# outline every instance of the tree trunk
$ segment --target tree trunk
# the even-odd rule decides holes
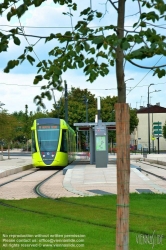
[[[117,103],[116,105],[115,103],[116,119],[116,132],[117,154],[117,212],[116,235],[116,250],[125,250],[129,249],[129,192],[130,170],[130,152],[129,148],[130,142],[129,117],[129,108],[128,104],[124,103]]]
[[[3,160],[3,145],[1,143],[1,151],[0,160]]]
[[[8,142],[8,159],[10,159],[10,144]]]
[[[116,73],[117,81],[118,99],[118,103],[126,103],[126,86],[124,78],[124,54],[123,49],[120,44],[119,44],[116,49]],[[120,42],[124,37],[124,25],[125,7],[125,0],[119,0],[118,3],[118,12],[117,31],[117,36]]]

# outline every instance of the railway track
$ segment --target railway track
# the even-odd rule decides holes
[[[20,173],[16,174],[16,178],[11,178],[14,176],[10,176],[4,177],[4,182],[1,181],[3,181],[1,178],[0,189],[0,199],[14,199],[33,198],[37,198],[37,196],[38,196],[36,192],[34,192],[34,187],[39,185],[40,184],[45,182],[53,176],[59,172],[60,171],[51,170],[51,173],[50,170],[48,170],[43,171],[43,170],[38,169],[29,173],[23,174],[20,177]]]
[[[166,167],[162,167],[157,164],[153,165],[155,164],[144,162],[146,161],[138,160],[140,161],[135,161],[141,163],[145,165],[151,166],[157,168],[166,170]]]
[[[51,197],[46,195],[42,192],[41,193],[41,189],[40,189],[43,184],[44,184],[54,176],[60,172],[61,171],[63,170],[58,170],[58,171],[54,173],[39,183],[35,186],[34,191],[37,195],[44,198],[47,198],[54,199],[52,198]]]
[[[8,184],[20,179],[21,179],[35,173],[40,170],[37,170],[35,171],[21,176],[8,181],[1,184],[0,183],[0,187],[1,187]]]
[[[152,180],[155,184],[156,182],[157,181],[153,178],[152,177],[155,177],[159,180],[161,180],[165,182],[166,180],[166,167],[161,167],[160,165],[148,163],[141,160],[142,161],[137,161],[135,162],[140,163],[139,168],[140,172],[145,173],[147,174],[145,175],[149,175],[149,179],[151,175]],[[145,165],[147,166],[144,166]]]

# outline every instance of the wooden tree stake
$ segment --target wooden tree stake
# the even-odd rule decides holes
[[[116,250],[128,250],[129,248],[129,192],[130,170],[130,136],[129,123],[130,119],[129,114],[129,108],[128,104],[124,103],[117,103],[116,105],[115,103],[116,119],[116,132],[117,154],[117,212],[116,235]]]

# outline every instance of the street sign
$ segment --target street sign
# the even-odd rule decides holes
[[[153,131],[153,134],[155,135],[158,134],[156,135],[161,134],[162,136],[162,131],[161,130],[160,130]]]
[[[163,123],[161,122],[153,122],[153,125],[161,125]]]
[[[153,126],[153,129],[155,130],[158,129],[156,130],[161,129],[162,129],[162,126]]]
[[[162,122],[158,122],[160,121],[156,122],[153,122],[153,136],[157,138],[158,136],[158,138],[161,137],[162,137]]]

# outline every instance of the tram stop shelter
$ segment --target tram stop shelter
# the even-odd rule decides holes
[[[90,164],[96,164],[96,168],[98,168],[107,167],[108,161],[108,131],[111,130],[111,131],[116,130],[116,123],[114,122],[102,122],[102,120],[98,120],[98,122],[96,123],[86,122],[88,123],[74,123],[74,126],[76,126],[78,131],[89,131],[90,145]]]

